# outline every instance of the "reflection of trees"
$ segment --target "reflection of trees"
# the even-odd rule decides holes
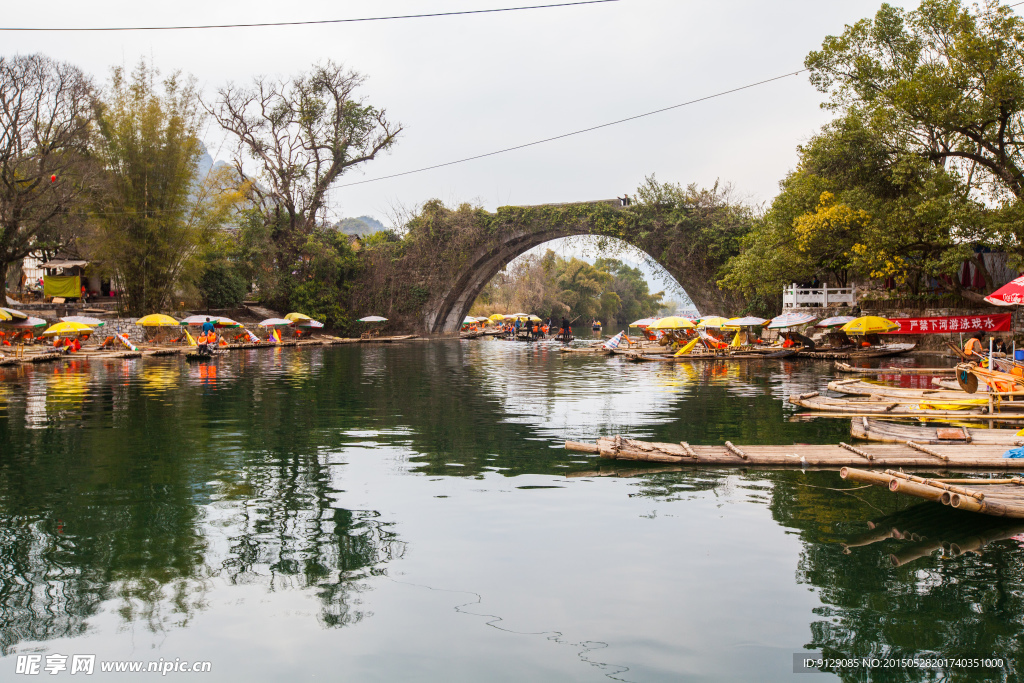
[[[121,618],[155,631],[185,625],[204,604],[209,579],[222,574],[235,583],[263,583],[268,590],[299,589],[315,591],[322,604],[321,622],[328,626],[345,625],[361,618],[352,608],[352,594],[364,588],[359,582],[380,564],[401,555],[403,548],[391,529],[371,512],[355,512],[337,507],[325,446],[334,442],[335,412],[316,409],[309,383],[290,380],[301,373],[267,376],[263,367],[241,358],[213,381],[197,386],[185,385],[191,367],[169,359],[159,377],[134,364],[92,362],[88,384],[63,382],[79,393],[59,411],[43,413],[30,426],[24,401],[10,401],[0,420],[0,586],[0,652],[6,653],[19,642],[78,635],[104,601],[112,601]],[[323,379],[323,398],[344,403],[345,390]],[[209,517],[226,515],[227,524],[210,526]],[[302,354],[303,363],[320,363],[320,355]],[[223,534],[229,542],[216,544],[216,535]]]
[[[957,671],[952,680],[998,680],[1024,664],[1024,649],[1018,637],[1024,608],[1024,550],[1018,542],[1001,540],[1024,529],[1020,520],[1000,520],[957,511],[930,503],[900,511],[897,497],[873,486],[847,496],[824,487],[842,487],[835,473],[774,473],[775,485],[771,506],[775,518],[785,526],[798,529],[804,543],[796,578],[816,587],[824,607],[815,610],[816,619],[811,623],[812,641],[805,646],[831,657],[874,657],[923,655],[1005,657],[1009,667],[999,675],[990,671]],[[874,670],[870,680],[932,680],[931,673],[909,669],[885,672]],[[864,680],[864,672],[847,672],[843,679]]]

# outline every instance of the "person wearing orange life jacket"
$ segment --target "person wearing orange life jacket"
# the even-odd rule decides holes
[[[981,340],[984,338],[984,332],[975,332],[970,338],[965,345],[963,351],[965,355],[971,358],[984,355],[984,348]]]

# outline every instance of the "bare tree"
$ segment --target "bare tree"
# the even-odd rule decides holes
[[[242,179],[249,179],[243,169],[247,158],[255,161],[257,172],[251,187],[252,198],[272,228],[274,241],[292,241],[299,235],[309,232],[322,218],[331,185],[348,169],[371,160],[394,144],[402,127],[387,120],[386,113],[355,98],[354,93],[366,78],[329,61],[297,77],[273,80],[262,77],[254,79],[252,87],[244,88],[230,84],[218,91],[216,101],[206,108],[220,125],[237,139],[236,168]]]
[[[5,282],[8,266],[36,250],[55,252],[75,236],[73,228],[82,215],[73,209],[91,188],[96,168],[88,161],[88,148],[92,116],[93,87],[90,79],[75,66],[37,54],[25,56],[0,57],[0,282]]]

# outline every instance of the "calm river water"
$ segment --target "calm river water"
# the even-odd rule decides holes
[[[848,439],[848,420],[792,421],[786,395],[821,388],[832,373],[827,364],[768,361],[758,364],[628,364],[616,358],[559,355],[556,345],[479,340],[236,352],[208,364],[189,364],[178,358],[98,361],[0,371],[0,680],[32,680],[16,673],[19,655],[80,655],[96,655],[94,681],[152,679],[99,671],[103,661],[211,662],[210,674],[168,673],[169,678],[217,681],[797,681],[836,680],[834,673],[794,674],[794,653],[845,656],[1003,656],[1011,668],[1022,664],[1024,545],[1013,538],[1024,526],[899,499],[875,488],[853,488],[834,472],[640,469],[565,451],[561,442],[614,434],[695,444],[834,442]],[[937,680],[935,672],[906,669],[844,673],[845,680]],[[1016,680],[1010,669],[956,670],[942,680]],[[72,677],[43,670],[34,678]]]

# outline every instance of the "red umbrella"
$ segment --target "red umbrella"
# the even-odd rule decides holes
[[[1024,304],[1024,275],[1013,280],[986,297],[985,301],[997,305],[1006,306]]]

